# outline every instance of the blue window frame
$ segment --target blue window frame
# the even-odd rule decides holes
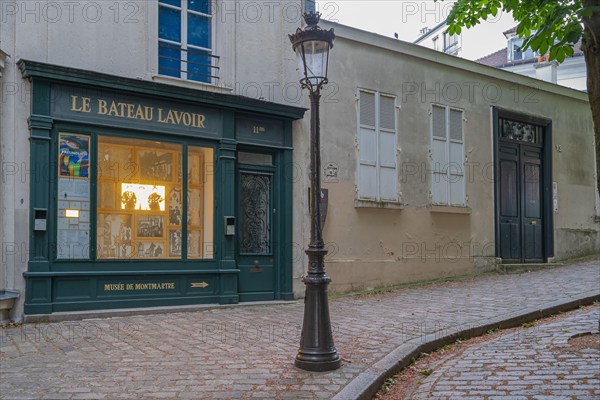
[[[158,59],[159,74],[169,76],[208,83],[213,83],[214,74],[212,36],[212,9],[210,0],[159,0]]]

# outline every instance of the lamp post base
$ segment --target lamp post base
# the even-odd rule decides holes
[[[302,279],[306,286],[305,299],[304,319],[301,336],[300,345],[295,362],[295,366],[303,370],[320,372],[338,369],[341,365],[341,359],[334,345],[330,320],[327,289],[330,279],[324,272],[323,259],[327,251],[320,248],[311,248],[306,251],[309,257],[309,263],[317,272],[311,272]]]
[[[335,349],[331,354],[312,354],[298,353],[295,362],[296,367],[306,371],[321,372],[335,370],[341,366],[341,360]]]

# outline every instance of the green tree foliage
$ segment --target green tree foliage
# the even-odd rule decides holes
[[[574,56],[574,45],[583,37],[584,29],[583,24],[584,20],[600,10],[600,5],[586,4],[581,0],[457,0],[447,19],[450,34],[456,33],[460,34],[462,27],[470,28],[491,16],[496,16],[499,11],[512,12],[513,17],[518,23],[516,35],[526,38],[522,45],[523,50],[529,48],[542,54],[550,52],[549,56],[550,60],[564,61],[566,56]]]

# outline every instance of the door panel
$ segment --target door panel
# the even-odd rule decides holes
[[[524,214],[522,219],[523,233],[524,262],[543,262],[543,251],[542,242],[543,237],[541,173],[541,162],[542,154],[541,149],[529,146],[521,145],[521,149],[522,179],[523,183],[522,188],[523,194],[522,194]]]
[[[499,201],[499,206],[500,244],[499,248],[500,252],[499,257],[509,262],[518,262],[521,258],[520,215],[519,189],[520,185],[519,162],[519,153],[518,145],[501,143],[499,151],[499,185],[498,189]]]
[[[273,173],[268,171],[251,169],[240,169],[238,174],[239,194],[239,202],[238,247],[239,289],[241,301],[266,300],[274,299],[275,272],[273,231],[274,223],[273,218],[274,214],[273,199]]]

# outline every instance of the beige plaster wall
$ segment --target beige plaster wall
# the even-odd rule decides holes
[[[595,220],[594,144],[591,115],[586,94],[483,66],[414,45],[364,32],[337,24],[322,22],[325,28],[335,27],[337,36],[330,60],[330,83],[323,95],[321,106],[322,164],[333,163],[339,172],[336,178],[323,176],[323,187],[329,189],[329,206],[324,235],[329,251],[326,267],[332,279],[331,291],[355,290],[426,279],[465,274],[495,268],[495,251],[492,106],[547,118],[553,120],[553,181],[557,182],[559,209],[554,215],[556,260],[600,251],[600,226]],[[397,96],[399,189],[401,208],[382,208],[377,204],[356,203],[357,143],[357,88],[370,89]],[[431,207],[430,111],[433,103],[464,109],[464,138],[467,209]],[[308,129],[295,131],[295,160],[305,167]],[[295,217],[295,241],[305,244],[308,219],[303,212],[297,211]],[[295,205],[304,207],[308,180],[307,175],[295,182]],[[304,271],[306,259],[295,261],[295,271]]]

